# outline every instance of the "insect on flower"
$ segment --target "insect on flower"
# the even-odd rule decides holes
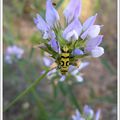
[[[43,50],[49,53],[49,54],[53,54],[52,55],[51,57],[55,59],[55,61],[51,66],[50,65],[51,69],[58,68],[56,69],[60,70],[61,74],[64,75],[68,72],[69,66],[72,65],[78,67],[79,67],[81,62],[80,62],[79,58],[81,58],[85,56],[87,56],[87,54],[82,55],[82,52],[80,55],[76,55],[75,51],[76,49],[74,51],[74,47],[71,46],[75,45],[75,43],[72,45],[66,44],[61,47],[58,45],[57,46],[59,50],[59,52],[57,52],[51,47],[52,46],[46,43],[43,44],[45,45],[40,45],[39,47]],[[57,41],[56,42],[57,44]]]
[[[65,9],[63,13],[65,17],[66,21],[66,27],[64,30],[63,27],[60,23],[60,20],[59,15],[54,6],[56,6],[56,3],[52,2],[52,0],[47,0],[46,5],[46,14],[45,21],[38,13],[36,18],[34,18],[34,22],[39,30],[41,31],[44,41],[41,42],[44,44],[39,45],[40,48],[46,52],[49,53],[52,58],[54,58],[55,61],[54,62],[50,67],[52,68],[51,69],[57,68],[57,70],[60,70],[61,74],[64,75],[69,71],[69,67],[71,66],[75,66],[79,68],[81,59],[85,57],[85,56],[98,57],[104,54],[104,48],[100,47],[99,46],[102,41],[103,35],[99,35],[100,31],[102,25],[94,25],[95,19],[96,21],[97,14],[94,15],[87,19],[82,25],[79,19],[79,17],[81,10],[81,0],[75,0],[77,1],[71,0],[70,1],[70,2],[66,8]]]
[[[66,45],[60,50],[62,50],[60,62],[60,67],[62,75],[63,74],[65,74],[68,70],[70,60],[70,56],[69,49]]]

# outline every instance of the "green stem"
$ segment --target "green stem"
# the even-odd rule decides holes
[[[77,100],[72,90],[72,86],[68,84],[69,96],[70,94],[69,98],[70,96],[70,101],[71,99],[77,109],[81,112],[79,113],[82,113],[82,106]]]
[[[32,88],[32,93],[36,101],[36,103],[39,109],[38,108],[39,115],[38,113],[39,118],[38,119],[44,120],[48,120],[48,115],[46,110],[40,98],[36,92],[35,89]]]
[[[6,111],[18,101],[25,95],[29,93],[34,87],[38,85],[38,84],[46,75],[49,71],[49,70],[50,69],[46,70],[46,72],[42,75],[34,82],[27,88],[21,93],[20,92],[20,96],[19,94],[12,102],[10,102],[4,110],[4,113]]]

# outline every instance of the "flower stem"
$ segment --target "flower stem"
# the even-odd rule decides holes
[[[8,110],[10,108],[17,102],[25,95],[29,93],[29,92],[33,90],[34,87],[38,85],[38,84],[46,75],[49,71],[49,70],[50,69],[46,70],[44,74],[42,75],[34,82],[27,88],[22,92],[19,94],[21,95],[19,95],[11,102],[6,106],[8,107],[5,107],[4,112]]]

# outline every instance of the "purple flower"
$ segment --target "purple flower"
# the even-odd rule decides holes
[[[75,115],[72,115],[72,120],[85,120],[84,117],[83,119],[79,111],[77,109],[75,112]]]
[[[95,118],[94,120],[99,120],[101,112],[101,110],[99,108],[96,113]]]
[[[98,57],[102,55],[103,53],[104,55],[104,49],[102,47],[98,47],[102,41],[103,35],[98,35],[97,37],[89,39],[88,41],[87,39],[85,50],[85,52],[90,52],[93,58],[94,57]]]
[[[53,6],[51,0],[47,0],[46,5],[46,20],[50,27],[53,28],[55,25],[56,27],[56,25],[60,18],[59,17],[58,13]]]
[[[103,55],[104,53],[104,48],[102,47],[94,47],[96,48],[92,49],[91,54],[92,57],[99,57]]]
[[[49,67],[54,61],[50,58],[46,57],[43,57],[43,61],[45,65],[45,66]]]
[[[58,41],[55,40],[57,39],[52,38],[50,42],[51,47],[57,52],[60,53],[60,47]]]
[[[86,44],[85,51],[89,51],[88,52],[90,51],[99,45],[100,45],[100,44],[102,41],[103,36],[101,35],[97,36],[97,37],[87,40]]]
[[[90,119],[93,118],[94,114],[94,111],[91,109],[92,108],[87,105],[85,105],[83,110],[86,117],[89,117]]]
[[[92,16],[85,21],[83,25],[83,31],[85,31],[81,34],[81,38],[84,39],[85,39],[90,31],[91,25],[92,27],[96,19],[97,15],[97,14],[94,16]]]
[[[72,40],[77,40],[79,36],[82,31],[82,26],[79,20],[80,19],[74,19],[74,21],[66,27],[63,33],[63,38],[69,41]]]
[[[62,75],[59,81],[62,82],[66,79],[66,76],[64,75]]]
[[[15,45],[7,47],[5,54],[5,59],[6,63],[11,64],[13,63],[14,59],[14,58],[19,59],[21,59],[24,53],[24,50],[21,48]]]
[[[100,120],[100,111],[101,113],[100,108],[96,113],[95,115],[94,112],[92,108],[87,105],[85,105],[83,110],[83,114],[81,114],[77,109],[74,115],[72,115],[72,120],[94,120],[92,119],[96,120]]]
[[[74,76],[75,76],[76,80],[79,82],[83,82],[84,79],[83,78],[81,74],[80,73],[81,70],[89,65],[89,62],[81,62],[79,67],[78,68],[74,66],[71,65],[69,68],[69,73]]]
[[[98,36],[100,32],[100,30],[102,26],[98,25],[93,25],[89,28],[88,32],[88,36],[87,34],[88,38],[94,38]]]
[[[34,22],[39,30],[43,33],[43,39],[48,39],[49,37],[49,33],[50,29],[48,25],[44,20],[38,13],[36,18],[34,18]]]
[[[83,55],[84,54],[83,51],[78,48],[77,48],[75,49],[74,49],[72,53],[74,56],[77,55]]]
[[[64,46],[67,46],[70,52],[69,58],[72,56],[74,61],[73,61],[70,59],[69,59],[70,63],[69,67],[68,74],[74,75],[76,77],[77,81],[82,82],[83,80],[83,78],[81,74],[80,73],[82,63],[79,67],[78,64],[76,61],[79,61],[79,55],[82,55],[83,57],[88,56],[95,57],[99,57],[104,54],[104,48],[100,47],[103,37],[103,35],[99,35],[102,26],[100,25],[95,25],[97,14],[94,15],[90,17],[82,24],[81,23],[80,19],[79,21],[79,17],[81,10],[81,0],[70,0],[69,4],[68,5],[65,9],[63,13],[66,19],[66,25],[64,26],[61,25],[59,20],[60,20],[58,13],[54,7],[52,3],[52,0],[46,0],[46,14],[44,20],[38,13],[36,18],[34,18],[34,22],[42,34],[43,35],[43,39],[47,39],[44,45],[44,48],[47,48],[47,44],[52,47],[44,50],[51,54],[51,57],[55,57],[54,58],[57,63],[55,63],[59,66],[54,70],[52,70],[51,74],[57,73],[57,68],[61,68],[62,66],[60,63],[61,55],[61,51],[65,51],[61,48],[64,48]],[[66,78],[66,77],[60,74],[59,77],[60,77],[60,81],[64,81]],[[46,63],[47,66],[49,66],[49,59]],[[7,57],[8,60],[11,58]],[[67,71],[64,73],[67,74]],[[77,63],[77,66],[74,65],[76,65]],[[75,60],[74,58],[75,56]]]
[[[66,8],[65,9],[63,13],[66,19],[67,23],[69,23],[74,19],[79,17],[81,10],[81,0],[70,0],[70,2]]]
[[[95,15],[88,18],[83,24],[83,31],[85,31],[94,24],[97,16],[97,14],[95,14]]]

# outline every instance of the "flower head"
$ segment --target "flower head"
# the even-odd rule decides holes
[[[23,55],[24,51],[23,49],[15,45],[7,47],[6,51],[5,52],[5,62],[9,64],[12,64],[15,58],[16,59],[21,59]]]
[[[44,51],[48,52],[53,59],[57,66],[55,69],[60,69],[62,76],[60,81],[64,81],[65,77],[64,77],[67,72],[68,72],[72,75],[76,76],[76,77],[79,81],[83,80],[81,76],[80,74],[79,76],[79,66],[77,62],[84,58],[88,56],[95,57],[99,57],[104,54],[104,48],[99,45],[101,44],[103,37],[103,35],[99,35],[102,27],[102,25],[95,25],[96,17],[97,19],[97,14],[94,15],[90,17],[82,24],[79,18],[79,16],[81,12],[81,0],[70,0],[69,4],[68,5],[65,9],[63,13],[66,19],[66,24],[65,28],[64,26],[60,24],[60,19],[58,13],[52,4],[52,0],[47,0],[46,3],[46,13],[45,18],[42,18],[38,13],[36,18],[34,18],[34,23],[35,23],[37,27],[43,35],[43,39],[45,39],[44,44],[45,47],[41,47]],[[75,68],[71,70],[70,71],[71,68]]]
[[[92,119],[96,120],[100,120],[100,115],[101,111],[99,108],[96,113],[94,112],[92,108],[87,105],[85,105],[83,110],[83,114],[81,114],[77,109],[74,115],[72,115],[72,120],[94,120]]]
[[[46,5],[46,20],[50,27],[53,28],[55,25],[56,27],[56,25],[60,18],[59,17],[58,13],[55,9],[52,4],[52,1],[51,0],[47,0]]]
[[[69,4],[68,5],[65,9],[63,13],[66,19],[66,22],[69,23],[74,19],[79,17],[81,10],[81,0],[70,0]]]

